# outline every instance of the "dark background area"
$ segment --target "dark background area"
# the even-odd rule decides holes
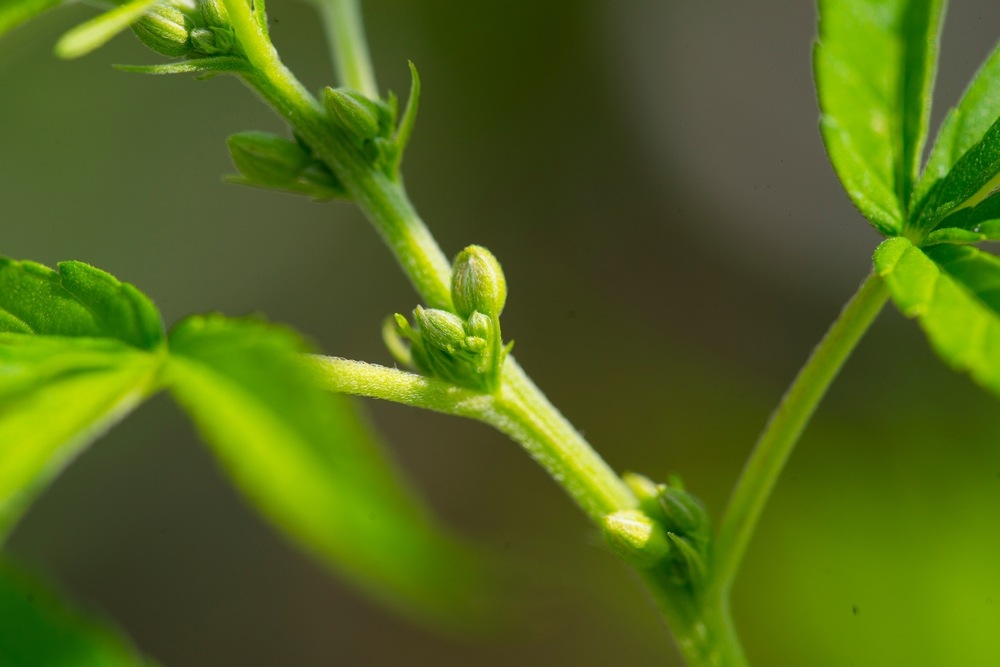
[[[372,0],[364,8],[381,86],[406,93],[408,58],[420,68],[425,95],[404,169],[411,197],[449,255],[475,242],[490,247],[505,265],[510,295],[503,325],[526,369],[614,467],[661,479],[678,471],[717,517],[750,447],[784,388],[866,272],[879,237],[853,209],[827,162],[818,132],[810,59],[816,12],[809,1],[511,1],[502,3]],[[13,536],[9,550],[117,621],[147,653],[170,666],[485,665],[660,665],[680,663],[651,603],[561,491],[514,445],[485,427],[393,405],[362,404],[430,503],[453,527],[496,553],[520,582],[508,593],[521,621],[486,639],[443,638],[387,614],[275,535],[235,494],[176,407],[160,395],[95,444],[37,503]],[[83,259],[137,285],[156,301],[169,325],[190,312],[260,313],[297,327],[330,354],[390,364],[378,335],[383,316],[415,307],[416,297],[376,235],[355,209],[225,185],[227,134],[250,129],[281,131],[279,122],[235,80],[137,76],[113,71],[108,64],[157,61],[127,34],[80,61],[60,62],[50,52],[57,36],[94,11],[77,5],[53,13],[0,41],[0,254],[44,262]],[[763,517],[734,591],[734,614],[754,665],[995,666],[1000,656],[1000,418],[995,400],[935,360],[918,329],[889,307],[857,351],[800,443]],[[934,128],[1000,36],[1000,5],[986,0],[953,2],[943,41]],[[291,68],[314,90],[333,81],[318,21],[304,3],[271,0],[272,36]]]

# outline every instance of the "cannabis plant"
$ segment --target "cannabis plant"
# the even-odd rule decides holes
[[[408,92],[400,97],[377,84],[356,0],[313,0],[329,36],[337,82],[311,91],[286,65],[270,37],[280,24],[260,0],[133,0],[104,7],[58,39],[54,51],[66,60],[86,56],[123,32],[130,32],[161,59],[116,67],[128,73],[237,79],[281,119],[281,131],[241,130],[226,141],[234,169],[229,182],[321,202],[353,202],[373,226],[417,294],[412,305],[385,304],[381,335],[386,354],[376,361],[349,359],[261,316],[190,315],[166,326],[154,296],[84,261],[66,261],[51,267],[26,259],[0,259],[0,535],[8,535],[35,499],[82,450],[152,396],[167,392],[180,405],[233,483],[259,513],[292,541],[389,608],[434,627],[472,632],[497,619],[497,568],[488,556],[446,527],[414,493],[344,394],[386,401],[481,422],[517,442],[555,481],[653,600],[687,665],[748,665],[730,609],[731,590],[768,499],[808,421],[852,352],[890,298],[904,316],[915,319],[940,358],[993,394],[1000,394],[1000,262],[985,244],[1000,237],[1000,50],[988,57],[926,151],[944,0],[821,0],[813,61],[822,135],[830,161],[854,206],[881,237],[868,273],[795,378],[757,442],[725,505],[711,515],[682,470],[622,472],[611,467],[536,385],[515,358],[523,346],[530,357],[530,334],[518,332],[516,349],[505,317],[522,293],[543,288],[521,284],[486,245],[467,238],[445,253],[412,203],[402,178],[423,95],[419,64],[409,63]],[[50,589],[5,560],[0,581],[0,664],[144,664],[146,659],[112,628],[72,610]],[[60,4],[59,0],[7,0],[0,8],[0,34]],[[618,390],[600,402],[607,411],[633,398]],[[567,359],[565,373],[586,377],[579,359]],[[216,110],[193,101],[190,122]],[[335,310],[316,281],[315,302]],[[5,169],[16,169],[17,157],[4,154]],[[180,124],[150,132],[180,132]],[[200,226],[214,223],[194,213]]]

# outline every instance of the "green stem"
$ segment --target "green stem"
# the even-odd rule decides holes
[[[281,62],[272,45],[256,24],[243,0],[224,0],[245,53],[253,66],[253,71],[242,78],[253,89],[286,120],[338,177],[356,202],[374,225],[427,305],[434,308],[451,309],[450,276],[450,263],[411,204],[401,183],[372,168],[360,150],[327,119],[325,111],[319,103]]]
[[[311,360],[320,380],[327,389],[338,392],[382,399],[478,420],[491,425],[516,441],[557,480],[581,509],[597,524],[607,514],[637,506],[636,498],[618,476],[547,399],[512,359],[505,364],[502,387],[496,395],[456,387],[446,382],[380,366],[338,358],[314,356]]]
[[[323,20],[333,57],[333,62],[338,79],[343,85],[362,93],[372,99],[379,99],[379,93],[365,35],[359,0],[314,0]]]
[[[886,302],[888,291],[882,279],[874,272],[869,275],[832,325],[788,390],[757,443],[735,487],[722,520],[715,544],[710,595],[722,599],[726,598],[762,511],[790,454],[818,405],[845,362]]]

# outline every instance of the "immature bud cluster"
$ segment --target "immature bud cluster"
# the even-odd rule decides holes
[[[238,52],[238,46],[224,6],[221,0],[172,0],[164,3],[158,3],[137,22],[131,28],[140,41],[159,54],[170,57],[208,57]]]
[[[657,484],[643,476],[628,472],[623,479],[639,500],[640,506],[636,511],[655,527],[643,529],[651,535],[662,529],[668,548],[664,549],[662,540],[646,543],[623,541],[624,537],[609,535],[607,524],[604,529],[613,547],[635,566],[648,569],[660,568],[674,584],[696,595],[706,581],[711,539],[711,524],[706,510],[699,500],[685,490],[680,479],[675,476],[666,484]],[[622,545],[634,544],[623,552]],[[634,521],[630,530],[636,531]]]
[[[409,342],[408,349],[399,339],[387,338],[387,346],[396,353],[400,361],[414,366],[424,373],[462,386],[493,393],[499,388],[502,365],[511,347],[502,345],[499,319],[506,297],[506,284],[499,264],[489,251],[479,246],[471,246],[460,253],[454,262],[452,288],[456,312],[416,307],[412,326],[403,315],[395,315],[396,326],[388,336],[400,336]],[[404,348],[408,354],[400,353]]]

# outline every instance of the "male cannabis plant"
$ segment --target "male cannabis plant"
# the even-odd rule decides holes
[[[922,164],[944,4],[942,0],[821,0],[814,62],[823,140],[850,199],[885,240],[874,252],[874,267],[799,373],[764,431],[715,526],[703,504],[676,475],[665,480],[613,471],[540,391],[516,361],[500,322],[509,294],[501,264],[487,248],[470,244],[449,260],[408,199],[402,176],[403,159],[417,119],[422,84],[413,64],[406,104],[379,89],[369,60],[357,0],[314,0],[328,28],[341,85],[313,94],[286,68],[272,42],[264,0],[130,0],[86,21],[59,40],[55,51],[66,59],[86,55],[126,29],[168,62],[119,68],[135,73],[235,76],[255,92],[287,124],[287,133],[245,132],[228,138],[237,183],[324,200],[347,199],[358,205],[382,237],[420,297],[413,311],[386,318],[383,339],[398,368],[315,354],[294,331],[253,318],[195,315],[166,328],[154,303],[135,287],[83,262],[62,262],[55,270],[30,261],[0,260],[0,535],[8,533],[39,493],[78,452],[151,395],[167,390],[187,412],[236,485],[266,518],[322,561],[340,570],[373,595],[403,612],[454,625],[478,613],[485,570],[470,548],[439,525],[407,488],[339,393],[382,399],[484,422],[518,442],[560,485],[647,587],[689,665],[747,665],[729,612],[730,589],[768,497],[801,433],[839,370],[890,297],[905,315],[918,319],[938,355],[992,392],[1000,395],[1000,261],[979,244],[1000,239],[1000,50],[990,56],[942,127],[926,164]],[[42,615],[32,610],[31,582],[4,565],[0,597],[6,630],[0,630],[0,657],[4,664],[142,664],[127,643],[101,626],[82,622],[53,600]],[[0,9],[0,34],[60,3],[56,0],[8,0]]]

